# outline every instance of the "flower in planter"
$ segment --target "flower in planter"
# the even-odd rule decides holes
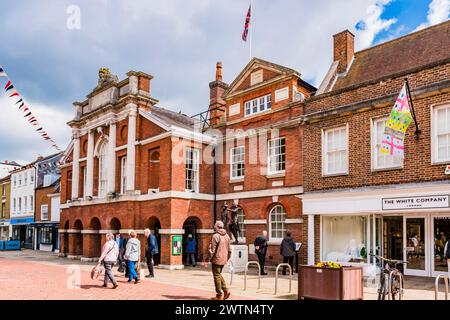
[[[342,268],[342,265],[339,264],[334,262],[330,262],[326,261],[328,262],[319,262],[314,266],[321,268],[327,268],[338,269]]]

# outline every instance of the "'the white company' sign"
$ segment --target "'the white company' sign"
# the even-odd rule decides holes
[[[445,208],[449,208],[450,206],[449,195],[439,195],[435,196],[427,196],[411,197],[389,198],[382,198],[382,210],[390,210],[413,209],[422,209]]]

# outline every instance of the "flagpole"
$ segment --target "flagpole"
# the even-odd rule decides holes
[[[416,129],[415,134],[415,138],[418,139],[421,133],[416,117],[414,107],[410,89],[409,82],[408,78],[405,78],[405,82],[407,90],[408,97],[411,107],[412,115],[415,123]]]
[[[254,13],[252,0],[250,0],[251,16],[252,16],[250,22],[250,29],[251,27],[250,34],[250,61],[252,58],[252,50],[253,36],[253,32],[254,28],[253,23],[254,19],[253,14]]]

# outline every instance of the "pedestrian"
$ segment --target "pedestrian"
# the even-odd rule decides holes
[[[139,281],[139,278],[135,268],[137,263],[140,261],[141,247],[140,241],[136,237],[136,232],[132,230],[130,233],[130,237],[127,242],[126,249],[124,257],[127,261],[129,276],[128,282],[130,283],[134,280],[136,285]]]
[[[122,246],[120,254],[122,259],[125,273],[125,278],[127,278],[129,277],[129,273],[128,262],[125,257],[125,255],[127,244],[129,237],[122,239]]]
[[[123,272],[124,270],[123,266],[122,251],[123,240],[120,234],[116,234],[115,240],[118,247],[119,252],[117,261],[118,265],[118,272]]]
[[[209,246],[209,253],[210,261],[212,265],[212,270],[216,292],[216,296],[211,300],[227,300],[230,296],[230,292],[223,277],[221,273],[223,268],[231,257],[231,248],[230,243],[231,241],[224,227],[224,223],[221,221],[216,221],[214,228],[215,233],[212,237],[211,242]],[[205,268],[206,266],[206,260],[205,262]]]
[[[296,246],[291,236],[291,232],[287,231],[285,236],[280,245],[280,253],[283,257],[283,263],[288,263],[291,267],[291,272],[293,269],[293,264]],[[286,271],[287,267],[283,265],[283,275],[286,275]]]
[[[193,237],[192,234],[189,234],[188,236],[186,248],[186,266],[191,265],[194,267],[196,267],[196,241]]]
[[[268,244],[266,243],[268,242],[267,237],[267,232],[268,231],[264,230],[261,235],[256,238],[254,242],[255,250],[255,252],[257,255],[260,266],[260,271],[261,275],[268,275],[265,271],[265,259],[266,257]]]
[[[99,259],[99,264],[103,263],[105,270],[104,282],[102,287],[107,287],[108,281],[110,279],[113,284],[113,289],[116,289],[118,286],[117,282],[115,279],[112,269],[117,260],[119,254],[119,250],[116,242],[112,233],[107,233],[106,236],[107,241],[103,246],[101,257]]]
[[[153,257],[159,253],[158,246],[156,238],[151,232],[152,231],[148,228],[144,230],[144,234],[147,239],[146,250],[146,261],[149,272],[149,274],[145,276],[147,277],[145,278],[153,278],[154,276],[154,264]]]

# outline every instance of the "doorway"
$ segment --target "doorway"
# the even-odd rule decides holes
[[[196,254],[195,255],[196,261],[199,261],[199,242],[198,235],[197,231],[199,228],[200,223],[197,222],[197,218],[189,218],[184,222],[183,227],[184,231],[185,231],[183,235],[183,251],[182,261],[185,266],[186,264],[187,256],[185,253],[188,235],[192,235],[196,242],[195,250]]]
[[[161,243],[161,236],[160,234],[161,224],[158,218],[154,217],[151,217],[148,221],[146,225],[152,232],[155,237],[156,238],[159,251],[159,253],[153,256],[154,265],[159,265],[161,260],[161,250],[162,252]]]
[[[405,246],[404,253],[404,260],[408,262],[405,268],[405,275],[427,276],[430,274],[427,265],[427,260],[428,252],[427,248],[428,244],[427,220],[425,216],[420,216],[418,217],[404,217],[404,242]]]

